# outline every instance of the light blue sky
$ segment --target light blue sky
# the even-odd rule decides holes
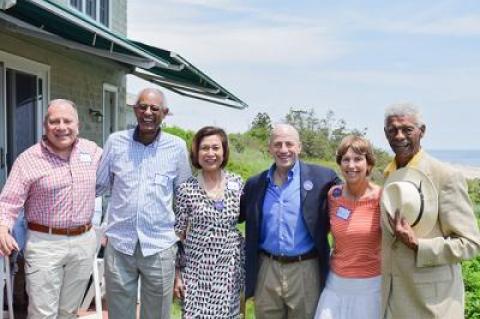
[[[337,118],[344,118],[350,128],[368,128],[368,136],[376,146],[388,148],[383,135],[383,113],[386,106],[397,101],[410,101],[420,106],[427,124],[427,134],[422,142],[426,149],[480,149],[480,4],[479,0],[369,1],[292,1],[160,0],[152,1],[128,0],[128,37],[177,52],[250,105],[246,111],[238,111],[169,94],[168,101],[174,114],[166,122],[186,128],[197,129],[204,125],[214,124],[226,128],[229,132],[244,131],[258,112],[268,112],[274,122],[281,120],[291,107],[298,109],[314,108],[319,117],[323,117],[329,108],[333,110]],[[147,84],[134,80],[129,82],[129,91],[134,93]]]

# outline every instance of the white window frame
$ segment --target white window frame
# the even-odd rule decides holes
[[[80,0],[83,2],[81,3],[82,7],[81,10],[71,4],[70,0],[68,0],[68,5],[75,10],[80,12],[86,16],[87,17],[95,21],[103,26],[108,28],[111,29],[112,23],[112,0],[106,0],[108,3],[108,25],[103,24],[100,20],[100,0],[95,0],[96,4],[96,15],[95,19],[88,15],[86,11],[86,0]]]
[[[114,116],[109,119],[114,122],[112,123],[113,131],[117,131],[118,129],[118,103],[119,99],[118,96],[119,92],[118,87],[111,84],[105,83],[103,84],[102,97],[102,112],[103,116],[102,127],[102,135],[103,143],[105,143],[107,138],[107,136],[105,136],[105,128],[107,115],[105,101],[105,92],[110,92],[115,94],[115,109]]]
[[[34,75],[42,79],[42,88],[43,98],[37,105],[37,116],[36,120],[37,128],[36,132],[37,142],[41,139],[43,132],[43,119],[47,109],[48,103],[50,99],[50,66],[2,51],[0,51],[0,61],[2,61],[5,69],[13,69]],[[6,126],[6,120],[4,116],[4,123],[1,123]],[[4,141],[6,144],[6,135]]]

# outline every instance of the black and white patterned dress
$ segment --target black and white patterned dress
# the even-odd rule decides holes
[[[244,240],[237,228],[239,213],[240,197],[243,186],[242,178],[226,171],[225,176],[225,188],[223,202],[217,202],[209,198],[196,177],[191,177],[181,185],[177,191],[175,207],[176,217],[175,231],[180,232],[186,231],[186,238],[184,242],[184,248],[182,276],[185,287],[185,296],[183,304],[183,317],[187,319],[192,318],[217,319],[240,318],[240,293],[243,287],[244,277]]]

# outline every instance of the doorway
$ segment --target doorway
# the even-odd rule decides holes
[[[43,130],[42,125],[43,119],[43,115],[46,109],[48,100],[45,94],[47,88],[48,66],[43,65],[29,60],[0,51],[0,170],[0,189],[5,184],[6,177],[18,155],[40,140]]]

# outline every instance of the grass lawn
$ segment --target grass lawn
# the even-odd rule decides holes
[[[172,319],[180,319],[181,317],[181,306],[178,300],[176,300],[173,305],[172,315]],[[246,308],[246,314],[245,319],[253,319],[255,318],[254,313],[254,308],[253,301],[249,300],[247,303]]]

